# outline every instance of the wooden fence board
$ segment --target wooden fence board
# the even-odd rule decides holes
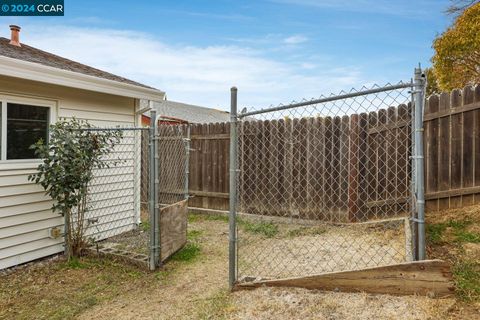
[[[438,134],[439,118],[434,118],[429,121],[426,121],[424,125],[425,138],[425,142],[424,146],[425,150],[425,191],[426,193],[438,191],[438,163],[439,155]],[[425,110],[425,117],[431,114],[438,112],[439,108],[439,98],[436,94],[427,99]],[[438,200],[434,199],[426,202],[426,210],[436,210],[438,207]]]
[[[480,185],[480,109],[476,109],[474,112],[474,152],[473,150],[474,158],[474,178],[473,178],[475,187]],[[474,99],[474,103],[480,104],[480,85],[477,85],[473,90]],[[480,203],[480,195],[475,195],[474,197],[475,203]]]
[[[474,127],[474,115],[475,111],[462,112],[463,127],[462,136],[462,156],[461,171],[462,181],[461,188],[468,188],[473,186],[474,155],[473,151],[474,137],[473,133]],[[467,87],[463,89],[462,102],[462,106],[468,105],[474,102],[474,95],[473,88]],[[474,195],[464,195],[462,198],[462,206],[466,206],[474,204]]]
[[[438,173],[439,177],[438,187],[438,191],[449,190],[450,188],[450,121],[450,117],[439,118],[439,169]],[[450,95],[447,93],[442,93],[439,98],[439,111],[446,110],[450,108]],[[438,206],[439,204],[439,208],[448,208],[450,203],[449,198],[445,199],[439,199]]]
[[[408,295],[414,294],[438,297],[446,297],[454,295],[454,286],[449,264],[441,260],[427,260],[423,261],[406,262],[399,264],[351,271],[335,272],[309,276],[293,278],[270,280],[261,280],[252,282],[238,283],[234,289],[250,289],[267,286],[272,287],[299,287],[307,289],[326,290],[332,290],[346,292],[363,292],[379,294]]]
[[[387,178],[386,183],[386,192],[385,199],[395,199],[397,187],[396,183],[397,169],[397,153],[398,149],[397,132],[398,129],[394,126],[397,122],[397,108],[393,107],[387,108],[387,123],[393,126],[387,131],[386,148],[386,154],[387,158],[386,163],[386,174]],[[395,212],[398,210],[397,203],[395,203],[386,206],[386,212]]]
[[[461,187],[462,181],[462,150],[463,146],[462,135],[463,118],[461,113],[451,115],[450,151],[451,156],[450,163],[450,189],[457,189]],[[454,90],[451,94],[451,108],[457,108],[462,106],[461,90]],[[450,197],[450,207],[455,208],[461,207],[461,197]]]
[[[367,202],[377,202],[377,178],[377,156],[378,152],[377,141],[377,137],[378,133],[374,132],[370,133],[372,128],[376,128],[378,120],[378,114],[375,112],[370,112],[368,122],[368,131],[369,133],[367,137],[368,155],[368,166],[366,178],[367,184]],[[368,216],[372,217],[376,216],[378,207],[376,205],[368,210]]]
[[[350,131],[349,158],[348,158],[350,170],[348,175],[349,179],[348,198],[348,205],[349,209],[348,214],[348,220],[353,221],[357,221],[360,219],[359,214],[358,200],[359,176],[359,160],[358,156],[359,148],[359,118],[357,114],[355,114],[350,116]]]
[[[397,164],[397,174],[396,178],[397,182],[397,189],[396,198],[408,198],[410,189],[410,168],[409,164],[411,163],[410,157],[411,142],[409,138],[411,137],[411,124],[398,128],[398,156],[396,166]],[[401,122],[410,123],[411,121],[409,110],[407,105],[400,105],[398,111],[398,121]],[[409,207],[409,203],[403,203],[398,210],[405,212]]]

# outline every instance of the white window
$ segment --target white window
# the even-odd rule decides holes
[[[19,160],[23,161],[37,158],[30,146],[35,143],[41,138],[48,143],[48,134],[49,126],[53,120],[55,115],[54,103],[49,101],[34,99],[15,97],[0,96],[0,142],[0,161]]]

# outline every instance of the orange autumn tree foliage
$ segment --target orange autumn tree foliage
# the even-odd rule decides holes
[[[468,8],[459,15],[451,26],[434,40],[433,45],[436,54],[432,57],[433,69],[438,87],[444,91],[448,91],[466,86],[471,84],[480,83],[480,3],[476,3]]]

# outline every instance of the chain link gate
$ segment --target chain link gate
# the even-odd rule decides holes
[[[422,126],[424,83],[420,69],[415,69],[415,81],[362,89],[266,109],[250,110],[237,114],[237,90],[232,88],[230,167],[230,261],[229,277],[230,285],[268,279],[281,279],[389,265],[425,258],[423,211],[423,161]]]
[[[94,128],[84,129],[85,133],[91,136],[93,141],[96,136],[115,131],[121,138],[115,144],[113,150],[102,158],[102,169],[95,169],[93,173],[94,178],[88,187],[87,209],[85,215],[72,214],[72,222],[66,232],[75,233],[81,229],[85,229],[85,237],[91,243],[89,250],[100,254],[116,256],[142,266],[154,270],[186,243],[188,198],[188,166],[190,147],[189,138],[190,130],[189,126],[179,125],[159,125],[155,112],[151,112],[151,128]]]
[[[153,164],[151,170],[150,192],[151,232],[152,244],[150,248],[150,269],[154,269],[185,245],[187,241],[188,186],[188,168],[190,149],[190,127],[186,125],[157,124],[160,120],[154,109],[151,113],[150,146],[150,156]]]
[[[82,129],[84,135],[90,135],[93,144],[97,136],[107,135],[113,131],[117,132],[120,138],[114,145],[113,150],[101,158],[102,168],[93,170],[93,179],[88,186],[88,193],[85,213],[79,214],[77,210],[73,210],[70,218],[71,223],[67,222],[69,218],[66,217],[66,232],[73,234],[83,232],[85,238],[90,244],[89,250],[99,254],[112,255],[126,259],[142,266],[147,266],[149,260],[150,236],[146,229],[148,225],[150,217],[148,205],[150,173],[150,165],[148,155],[148,147],[149,141],[148,128],[127,127],[121,128],[94,128]]]

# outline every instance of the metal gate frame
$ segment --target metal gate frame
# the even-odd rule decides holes
[[[162,262],[166,257],[162,257],[161,238],[161,216],[165,203],[161,203],[160,194],[160,174],[159,170],[160,166],[159,141],[161,138],[159,134],[160,127],[158,123],[162,116],[157,114],[156,110],[152,109],[150,113],[149,144],[149,205],[150,227],[149,269],[152,270],[162,266]],[[189,195],[189,171],[190,143],[190,126],[187,126],[186,137],[182,139],[185,150],[184,164],[185,168],[184,174],[183,199],[188,201]],[[186,240],[186,232],[185,234],[185,242]]]
[[[425,260],[425,218],[424,209],[425,205],[424,192],[423,136],[423,114],[425,99],[425,90],[426,82],[420,66],[414,70],[414,78],[409,82],[340,95],[308,101],[248,112],[237,113],[237,95],[238,91],[236,87],[231,87],[230,142],[230,159],[229,168],[230,174],[229,185],[229,285],[232,290],[238,279],[238,244],[236,223],[238,214],[237,191],[237,185],[239,168],[237,159],[238,153],[238,121],[243,118],[264,113],[279,111],[356,97],[398,89],[410,88],[412,96],[412,105],[414,109],[412,116],[412,154],[411,158],[412,170],[411,188],[412,214],[410,218],[413,233],[412,242],[415,260]]]

